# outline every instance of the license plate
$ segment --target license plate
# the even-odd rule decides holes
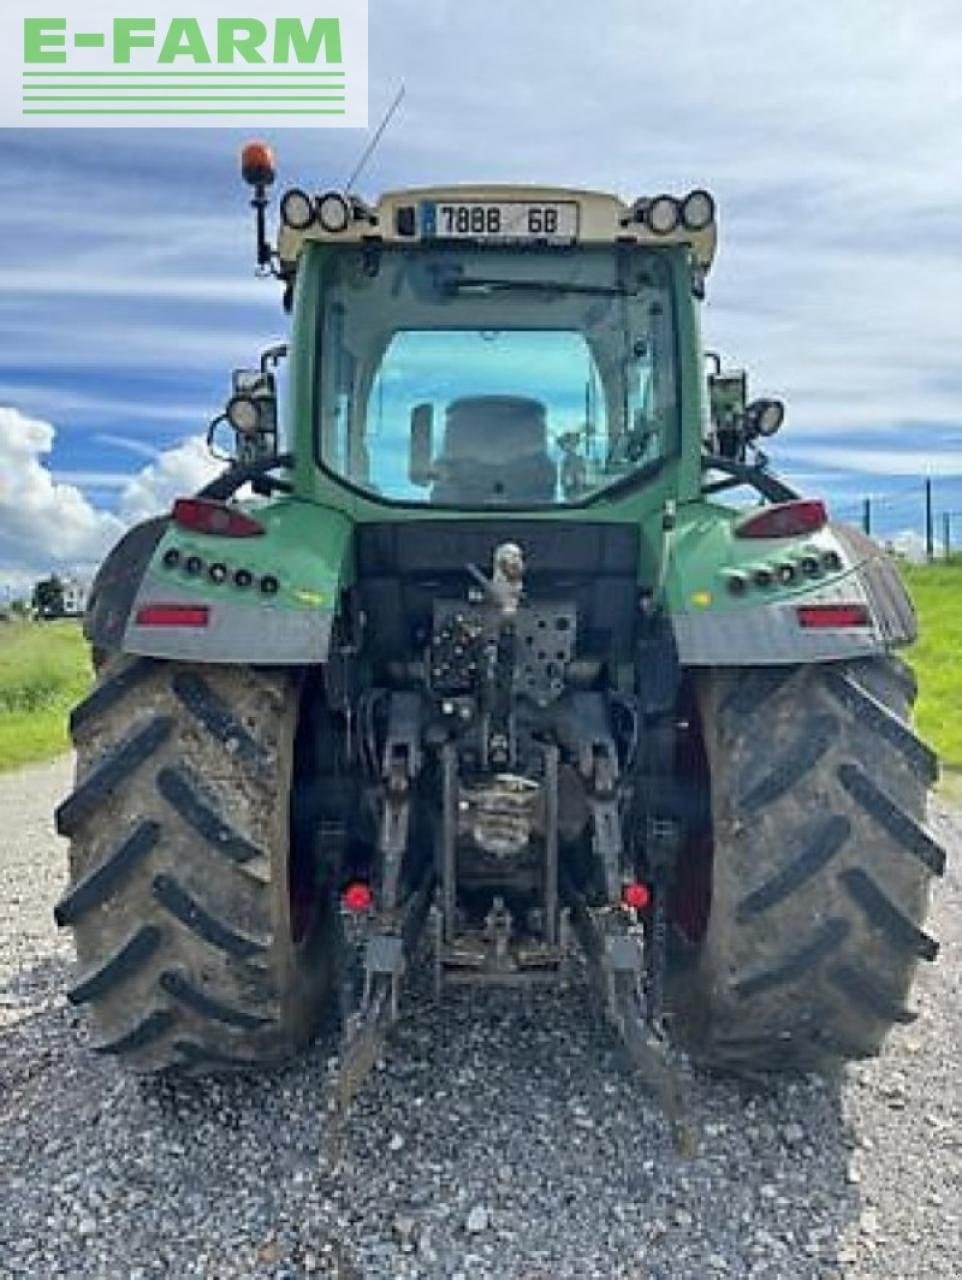
[[[513,241],[537,241],[570,242],[578,237],[578,205],[574,202],[549,202],[431,201],[420,205],[420,229],[423,238]]]

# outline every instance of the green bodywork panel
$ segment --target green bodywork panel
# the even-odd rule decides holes
[[[806,596],[848,576],[851,572],[837,539],[829,527],[799,538],[753,539],[736,537],[735,527],[746,511],[707,501],[696,501],[679,508],[676,527],[667,533],[664,554],[665,565],[658,596],[669,613],[735,612]],[[734,595],[728,587],[732,576],[742,574],[750,576],[760,568],[770,569],[774,576],[783,563],[797,568],[805,557],[821,558],[828,552],[837,552],[843,565],[837,573],[821,573],[813,581],[800,574],[793,583],[785,585],[775,579],[770,586],[760,587],[750,582],[742,594]]]
[[[243,594],[246,604],[255,601],[265,608],[296,611],[335,610],[341,591],[353,583],[352,530],[361,517],[310,499],[285,498],[269,502],[257,501],[238,503],[265,527],[264,537],[228,539],[195,533],[171,524],[159,543],[150,566],[153,574],[170,582],[179,598],[213,602],[242,595],[233,582],[234,571],[246,568],[257,582],[267,575],[277,579],[279,590],[267,597],[250,588]],[[590,509],[592,520],[641,524],[642,532],[639,582],[668,613],[732,612],[804,596],[850,573],[848,565],[835,575],[821,575],[815,584],[802,578],[787,587],[776,580],[764,589],[751,584],[737,597],[728,589],[729,574],[741,572],[749,576],[762,565],[776,571],[779,565],[839,550],[839,544],[829,528],[798,539],[738,539],[733,529],[744,512],[699,499],[677,507],[674,529],[662,529],[667,477],[662,476],[650,491]],[[191,576],[183,566],[194,555],[206,564],[223,563],[229,572],[226,581],[216,585],[205,575]],[[386,512],[378,504],[364,501],[364,517],[384,521]],[[172,549],[179,551],[180,561],[174,570],[164,567],[164,556]],[[573,513],[548,513],[531,517],[550,520],[570,519]],[[458,520],[458,513],[446,512],[433,516],[440,522]],[[420,507],[414,513],[422,520],[434,514]],[[391,511],[402,518],[412,513]]]
[[[351,545],[352,522],[339,510],[325,509],[316,503],[287,497],[267,502],[259,500],[236,504],[265,526],[263,537],[227,538],[196,533],[171,523],[158,545],[150,567],[157,576],[165,576],[177,589],[178,597],[207,601],[218,601],[228,595],[251,603],[254,597],[265,608],[285,610],[334,610],[342,588],[350,584],[352,572]],[[190,556],[197,556],[206,564],[223,563],[229,571],[226,582],[214,585],[207,575],[191,576],[183,567]],[[242,591],[233,584],[233,574],[240,569],[247,569],[257,583],[265,576],[275,577],[280,588],[271,596],[259,595],[256,586]],[[164,555],[174,548],[181,554],[178,566],[171,570],[164,566]]]

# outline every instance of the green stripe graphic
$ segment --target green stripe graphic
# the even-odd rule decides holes
[[[84,109],[65,109],[25,108],[22,115],[138,115],[161,116],[165,115],[192,116],[201,116],[239,114],[246,115],[250,113],[249,108],[225,108],[218,110],[174,109],[159,108],[155,109],[108,109],[104,108]],[[266,109],[264,115],[283,115],[300,116],[307,115],[324,116],[345,115],[346,109]]]
[[[23,71],[24,78],[99,77],[160,77],[164,78],[227,77],[254,77],[258,78],[279,77],[299,78],[304,77],[344,77],[345,72],[311,71],[229,71],[63,71],[47,70],[45,71]]]
[[[196,102],[231,102],[244,101],[257,104],[275,101],[288,102],[345,102],[344,96],[320,95],[307,95],[285,96],[277,94],[257,97],[252,97],[245,94],[223,95],[122,95],[113,94],[109,95],[78,95],[62,96],[40,95],[25,95],[23,102],[49,102],[62,103],[85,102],[163,102],[167,101]]]
[[[335,116],[347,114],[345,70],[281,70],[258,68],[243,70],[120,70],[98,71],[44,70],[22,71],[22,115],[27,116],[71,115],[76,116],[193,116],[244,115],[259,110],[262,114],[282,116]],[[184,107],[169,105],[137,107],[133,103],[198,104]],[[309,104],[340,104],[321,107]]]

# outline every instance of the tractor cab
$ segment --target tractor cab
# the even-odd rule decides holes
[[[297,279],[295,327],[310,343],[310,394],[298,408],[311,421],[312,449],[323,480],[381,503],[462,509],[561,508],[590,504],[681,454],[684,415],[699,417],[698,404],[684,404],[685,333],[692,292],[709,268],[714,248],[714,202],[698,190],[681,201],[665,196],[625,204],[614,197],[590,192],[526,188],[480,187],[420,190],[385,195],[373,208],[349,197],[289,191],[283,198],[276,271],[290,282]]]

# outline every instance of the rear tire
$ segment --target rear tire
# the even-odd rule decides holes
[[[103,667],[93,693],[72,712],[71,729],[77,752],[76,788],[58,809],[58,830],[70,838],[70,887],[54,912],[59,924],[73,926],[81,973],[67,995],[73,1003],[90,1005],[99,1034],[98,1052],[115,1055],[137,1072],[255,1067],[280,1061],[312,1038],[331,984],[330,933],[321,895],[307,929],[292,924],[290,809],[293,746],[298,712],[299,679],[286,672],[112,658]]]
[[[896,658],[810,667],[715,671],[700,679],[699,703],[712,789],[713,859],[710,914],[693,974],[689,1008],[682,1016],[695,1057],[716,1067],[746,1072],[776,1068],[815,1069],[877,1053],[890,1026],[914,1019],[905,1002],[918,961],[935,959],[939,945],[923,931],[931,877],[944,871],[944,853],[923,826],[927,788],[937,776],[936,758],[905,724],[916,691],[910,672]]]

